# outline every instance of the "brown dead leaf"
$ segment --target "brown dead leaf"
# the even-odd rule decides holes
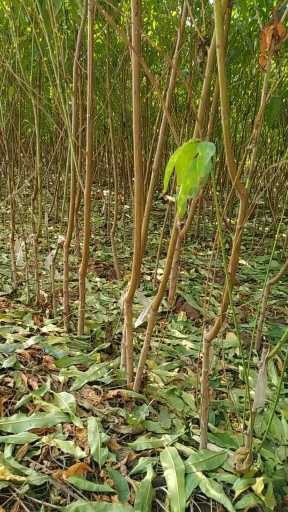
[[[260,35],[260,45],[259,64],[264,71],[267,69],[268,60],[269,52],[272,52],[272,55],[279,49],[287,34],[287,30],[283,24],[275,20],[262,28]]]
[[[30,429],[30,432],[34,433],[40,436],[41,436],[56,432],[54,427],[44,427],[42,428],[38,428]]]
[[[10,307],[10,306],[9,302],[5,299],[4,298],[0,298],[0,310],[4,310],[4,311]]]
[[[29,449],[29,444],[27,443],[21,446],[20,446],[16,453],[15,458],[17,461],[21,461],[25,456],[27,453]]]
[[[55,361],[53,357],[49,355],[44,355],[42,361],[42,365],[43,367],[48,369],[49,370],[56,370]]]
[[[277,355],[276,355],[275,359],[275,363],[277,367],[279,374],[281,375],[283,371],[283,365],[284,367],[282,359]]]
[[[36,375],[29,375],[27,381],[28,385],[33,391],[38,389],[39,385],[39,383],[38,379]]]
[[[2,395],[1,394],[1,389],[0,392],[0,416],[2,417],[6,415],[5,412],[6,412],[5,409],[4,405],[8,400],[11,396],[11,394],[6,396]]]
[[[138,457],[136,453],[131,450],[132,451],[126,452],[126,454],[122,460],[121,459],[121,464],[124,465],[128,465],[132,463],[130,462],[136,461],[134,460]],[[124,455],[124,452],[123,453]]]
[[[57,479],[60,480],[67,480],[69,477],[74,476],[82,476],[86,477],[87,473],[93,471],[86,463],[80,462],[74,464],[65,470],[58,470],[53,472],[52,476]]]
[[[111,451],[113,452],[117,452],[121,449],[121,445],[118,443],[117,439],[113,436],[109,439],[108,444],[108,446]]]
[[[126,389],[115,389],[108,391],[105,395],[105,399],[110,400],[116,398],[121,398],[125,401],[127,401],[131,400],[131,396],[129,396],[129,394]]]
[[[42,327],[44,322],[44,318],[43,315],[42,315],[38,313],[34,313],[32,316],[32,317],[34,324],[38,326],[38,327]]]
[[[20,500],[17,500],[14,504],[12,508],[11,508],[9,512],[22,512],[23,508],[21,511],[21,507],[20,509],[21,505]]]
[[[88,440],[87,430],[83,428],[77,427],[75,429],[75,437],[77,441],[77,444],[83,449],[87,448]]]
[[[85,400],[91,404],[91,405],[96,406],[102,401],[103,395],[103,391],[99,389],[95,389],[89,386],[84,386],[79,392],[79,397],[84,400]]]
[[[189,320],[196,320],[200,318],[200,314],[198,310],[197,310],[193,307],[182,297],[178,297],[175,304],[174,309],[176,313],[184,312]]]

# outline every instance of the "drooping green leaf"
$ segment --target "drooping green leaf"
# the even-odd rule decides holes
[[[252,487],[253,490],[258,497],[261,498],[269,510],[274,510],[276,505],[276,500],[274,494],[273,484],[272,480],[264,475],[265,476],[257,477],[255,483]]]
[[[15,434],[24,432],[28,430],[36,428],[51,427],[60,423],[69,422],[69,417],[62,413],[35,413],[29,416],[22,414],[16,414],[10,417],[4,417],[0,418],[0,430],[1,430]]]
[[[137,463],[130,472],[130,476],[147,472],[148,468],[152,465],[157,461],[157,458],[147,457],[140,457]]]
[[[126,478],[123,477],[120,472],[112,468],[107,468],[107,471],[111,479],[113,480],[115,488],[119,497],[120,502],[124,503],[128,501],[130,492],[129,491],[129,487]]]
[[[235,495],[234,499],[237,499],[240,495],[242,493],[251,487],[255,482],[255,478],[238,478],[235,482],[233,486],[233,490],[235,491]]]
[[[170,158],[165,169],[164,182],[164,194],[167,190],[169,181],[175,167],[176,172],[178,193],[177,194],[177,212],[180,218],[185,214],[188,199],[196,196],[211,171],[211,160],[215,152],[215,146],[212,142],[194,140],[190,140],[178,148]]]
[[[100,467],[105,463],[108,457],[109,453],[108,449],[105,445],[109,438],[102,430],[102,428],[98,420],[94,417],[89,417],[87,422],[88,430],[88,442],[90,449],[91,454],[94,460],[98,463]]]
[[[223,448],[232,449],[232,450],[236,450],[241,447],[243,442],[242,437],[240,434],[238,435],[234,433],[222,432],[214,432],[208,434],[208,440],[212,443]]]
[[[160,453],[160,459],[164,472],[165,479],[167,484],[168,494],[171,509],[174,512],[185,512],[186,503],[185,484],[185,469],[184,464],[178,452],[175,447],[167,447]]]
[[[72,476],[67,479],[67,481],[79,489],[89,492],[97,492],[105,494],[106,493],[111,493],[115,494],[116,491],[113,488],[106,484],[101,484],[94,482],[88,480],[82,477],[78,476]]]
[[[225,451],[218,452],[206,449],[203,449],[190,456],[185,462],[186,473],[192,472],[198,471],[211,471],[216,469],[222,466],[227,459],[228,455]]]
[[[149,464],[145,478],[140,482],[136,495],[134,505],[134,512],[151,512],[152,502],[154,494],[154,490],[152,484],[154,476],[153,466]]]
[[[83,372],[78,371],[76,379],[71,387],[71,391],[75,391],[83,387],[86,383],[95,381],[99,381],[107,383],[111,382],[111,378],[109,377],[109,373],[106,364],[100,364],[96,363],[90,367],[87,371]]]
[[[185,478],[185,489],[186,501],[190,498],[193,493],[193,491],[197,488],[199,483],[199,479],[198,474],[193,472],[194,473],[188,473]]]
[[[251,493],[242,497],[235,505],[235,510],[245,510],[245,512],[255,508],[255,507],[263,505],[262,501],[255,494]]]
[[[82,421],[76,415],[76,402],[75,398],[71,393],[65,392],[61,392],[59,393],[54,393],[54,398],[53,402],[62,412],[66,413],[70,416],[73,423],[77,426],[81,428],[83,427]]]
[[[222,485],[215,481],[206,477],[203,473],[196,473],[199,477],[199,487],[204,494],[208,497],[221,504],[230,512],[234,512],[235,510],[230,500],[225,493]]]

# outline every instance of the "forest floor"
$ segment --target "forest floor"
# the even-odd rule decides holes
[[[42,306],[38,308],[28,305],[24,268],[18,267],[19,287],[11,290],[8,240],[9,232],[3,227],[0,242],[0,432],[0,511],[8,512],[65,510],[71,512],[130,511],[169,510],[168,498],[171,512],[182,512],[172,503],[187,501],[188,510],[211,510],[212,502],[221,510],[283,510],[288,500],[288,387],[281,388],[275,414],[270,418],[281,378],[283,359],[280,353],[268,366],[267,407],[257,415],[254,427],[254,463],[247,474],[241,475],[235,469],[234,453],[243,443],[243,418],[248,404],[244,370],[248,368],[250,389],[253,396],[259,359],[250,347],[270,257],[271,235],[263,222],[263,232],[253,232],[253,222],[246,231],[234,301],[239,330],[235,326],[231,311],[224,329],[214,345],[211,363],[210,386],[209,449],[199,452],[199,382],[203,325],[211,323],[217,314],[224,278],[221,255],[213,252],[213,234],[207,221],[191,234],[182,257],[182,268],[176,304],[172,312],[164,299],[148,362],[143,393],[138,394],[126,389],[124,374],[118,369],[122,327],[121,298],[129,277],[130,241],[128,237],[118,241],[121,265],[125,278],[119,283],[114,278],[109,236],[98,237],[105,232],[104,220],[95,219],[87,291],[86,336],[65,335],[62,322],[62,254],[60,250],[56,274],[58,307],[56,317],[52,319],[49,274],[44,263],[58,236],[55,225],[42,234]],[[272,290],[264,333],[271,344],[276,343],[287,326],[287,277]],[[135,320],[143,312],[153,294],[156,252],[159,238],[155,234],[149,241],[142,282],[135,300]],[[72,323],[76,327],[77,304],[77,257],[75,253],[72,257],[71,287],[73,307]],[[145,330],[141,317],[135,332],[135,354],[139,353]],[[279,248],[274,254],[270,268],[272,273],[280,270],[284,257]],[[160,279],[165,255],[163,251],[156,279]],[[33,294],[32,268],[29,280],[31,298]],[[268,425],[266,440],[261,444]],[[229,247],[229,235],[227,231],[227,251]]]

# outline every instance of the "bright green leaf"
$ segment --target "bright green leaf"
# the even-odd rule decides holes
[[[110,493],[111,493],[115,494],[115,490],[108,485],[106,484],[101,484],[87,480],[85,478],[78,476],[72,476],[67,479],[67,481],[79,489],[89,492]]]
[[[69,422],[68,416],[62,413],[35,413],[29,416],[22,414],[17,414],[10,417],[4,417],[0,418],[0,430],[16,434],[24,432],[31,429],[47,427],[48,428],[56,425],[60,423]]]
[[[169,182],[174,169],[176,172],[178,193],[177,194],[177,212],[180,218],[184,216],[186,209],[188,199],[196,196],[211,171],[211,162],[212,158],[215,153],[215,146],[212,142],[204,141],[190,140],[178,148],[170,158],[165,169],[164,182],[164,194],[167,190]]]

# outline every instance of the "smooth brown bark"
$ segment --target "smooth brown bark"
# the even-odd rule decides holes
[[[239,199],[240,205],[228,268],[228,276],[226,277],[219,314],[211,327],[204,335],[204,340],[203,344],[204,348],[201,385],[201,406],[200,419],[201,423],[200,436],[200,448],[207,448],[207,443],[208,418],[209,406],[209,371],[207,371],[207,365],[209,365],[209,356],[211,343],[217,336],[224,323],[235,279],[239,261],[241,243],[243,231],[247,216],[248,204],[248,195],[245,187],[240,179],[236,164],[232,142],[230,124],[230,111],[225,64],[225,47],[224,24],[224,16],[221,0],[215,0],[214,7],[216,38],[216,48],[218,72],[221,110],[221,117],[226,163],[232,186],[235,190]]]
[[[115,145],[113,123],[111,101],[111,83],[110,79],[109,58],[109,27],[107,27],[107,94],[108,116],[109,132],[111,148],[111,153],[113,174],[114,188],[114,201],[113,218],[111,227],[110,232],[110,237],[112,253],[114,269],[116,276],[117,280],[120,280],[121,276],[120,268],[118,259],[116,242],[115,237],[118,219],[119,202],[118,181],[118,175],[117,170]]]
[[[68,219],[66,234],[63,251],[63,314],[64,328],[68,333],[69,329],[70,310],[69,297],[69,257],[71,242],[74,230],[75,222],[75,210],[76,198],[77,178],[75,168],[75,160],[73,155],[77,155],[77,142],[76,144],[78,126],[79,112],[79,97],[78,97],[80,77],[81,70],[79,62],[87,13],[87,0],[84,1],[83,12],[77,38],[73,66],[72,106],[72,132],[71,143],[74,147],[70,150],[70,197]],[[80,153],[82,148],[78,148]]]
[[[92,167],[93,145],[93,58],[93,29],[94,7],[94,0],[88,0],[88,33],[87,37],[88,41],[87,56],[87,103],[86,126],[86,170],[84,190],[84,232],[83,239],[82,258],[79,269],[79,300],[78,323],[78,335],[84,335],[85,313],[86,287],[86,278],[90,251],[89,248],[91,233],[91,197],[93,172]]]
[[[133,115],[133,145],[134,167],[134,223],[133,240],[134,242],[132,268],[131,278],[125,294],[124,303],[124,321],[122,358],[125,359],[127,383],[131,384],[133,380],[133,316],[132,303],[139,280],[141,268],[141,230],[143,214],[144,185],[143,174],[142,151],[142,133],[141,110],[141,0],[131,0],[132,30],[132,45],[133,49],[131,54],[132,74],[132,93]]]

